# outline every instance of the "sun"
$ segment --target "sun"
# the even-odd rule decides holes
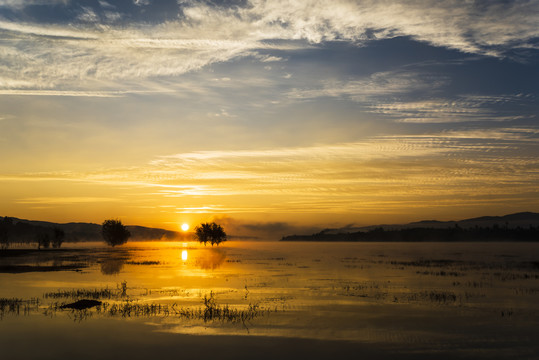
[[[189,229],[189,225],[187,223],[183,223],[181,226],[182,231],[187,231]]]

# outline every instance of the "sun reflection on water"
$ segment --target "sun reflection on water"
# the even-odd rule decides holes
[[[188,253],[187,250],[182,250],[181,254],[181,258],[183,261],[187,261],[188,257]]]

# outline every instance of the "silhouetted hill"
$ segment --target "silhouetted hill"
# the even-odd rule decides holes
[[[496,225],[502,227],[512,228],[533,226],[535,227],[539,226],[539,213],[527,212],[520,212],[503,216],[485,216],[460,220],[454,221],[423,220],[406,224],[394,224],[390,225],[386,224],[382,225],[376,225],[354,228],[358,231],[366,231],[378,228],[382,228],[385,230],[396,230],[400,229],[421,227],[436,228],[444,228],[451,227],[456,225],[463,228],[469,228],[477,226],[484,227],[491,227]]]
[[[313,235],[292,235],[283,237],[280,241],[539,241],[539,213],[522,212],[503,216],[487,216],[455,221],[447,221],[425,220],[408,224],[392,225],[379,225],[363,227],[347,227],[339,229],[327,229]]]
[[[24,219],[12,218],[14,226],[18,223],[32,225],[34,228],[27,227],[27,233],[32,233],[31,228],[36,230],[44,228],[59,228],[65,232],[65,241],[69,242],[90,241],[102,241],[101,228],[101,224],[76,222],[66,223],[57,223],[42,221],[26,220]],[[157,240],[173,240],[181,236],[178,232],[162,229],[139,226],[132,226],[126,225],[131,234],[130,241]],[[24,237],[32,238],[31,234],[28,234]]]

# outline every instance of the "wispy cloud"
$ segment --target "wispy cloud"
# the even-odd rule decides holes
[[[523,105],[535,103],[537,97],[533,94],[475,95],[461,95],[442,98],[443,88],[450,84],[450,79],[445,76],[410,70],[396,70],[392,71],[380,72],[356,80],[325,82],[320,88],[294,89],[287,93],[288,98],[299,100],[314,100],[322,98],[344,98],[361,104],[366,111],[384,115],[394,119],[398,122],[415,123],[443,123],[481,121],[508,121],[535,117],[535,113],[514,109]]]
[[[389,103],[381,102],[368,105],[370,111],[392,117],[398,122],[419,123],[443,123],[462,122],[485,121],[512,121],[526,118],[530,119],[535,117],[534,112],[529,112],[515,111],[511,108],[499,108],[500,104],[522,105],[528,103],[532,100],[529,95],[519,94],[515,95],[487,96],[462,95],[451,99],[435,99],[402,101]]]
[[[533,209],[539,199],[537,188],[539,181],[539,130],[522,126],[518,128],[502,127],[491,129],[470,127],[458,130],[402,135],[377,136],[354,142],[313,146],[223,151],[193,151],[159,157],[144,165],[121,168],[109,168],[88,172],[19,173],[0,175],[0,182],[7,193],[1,208],[19,209],[40,206],[60,208],[86,204],[88,209],[100,208],[101,217],[104,204],[118,213],[163,207],[147,213],[157,220],[163,216],[172,221],[179,214],[255,216],[277,214],[291,219],[307,215],[313,219],[324,214],[331,214],[335,220],[344,216],[348,219],[359,214],[396,214],[404,212],[416,214],[427,209],[485,209],[500,208]],[[43,189],[61,189],[71,193],[84,194],[99,194],[99,196],[43,196]]]
[[[331,82],[326,81],[321,88],[311,89],[294,89],[288,93],[289,98],[302,99],[313,99],[321,97],[344,97],[359,102],[367,102],[376,100],[382,98],[387,98],[410,93],[415,92],[427,91],[431,92],[447,84],[450,80],[443,76],[413,71],[402,71],[388,71],[375,73],[365,78],[343,82],[339,82],[335,81]]]
[[[86,203],[109,202],[114,202],[120,200],[115,198],[91,197],[39,197],[35,198],[26,198],[17,200],[16,203],[21,204],[51,205],[63,205],[82,204]]]
[[[12,89],[7,90],[0,90],[0,95],[32,96],[51,96],[74,97],[100,97],[104,98],[121,97],[129,94],[138,93],[135,91],[77,91],[69,90],[65,91],[59,90],[30,90]],[[142,93],[148,93],[146,90]]]
[[[246,6],[215,6],[205,1],[185,1],[178,5],[176,21],[163,17],[162,21],[139,23],[128,21],[130,15],[113,12],[114,2],[102,2],[99,8],[79,7],[75,17],[67,25],[59,22],[48,24],[37,21],[0,19],[0,26],[5,40],[0,49],[0,71],[6,80],[28,82],[33,90],[46,89],[57,90],[57,86],[71,86],[75,83],[96,86],[95,80],[112,80],[119,82],[163,76],[176,76],[201,69],[208,65],[254,54],[259,50],[284,49],[337,40],[358,44],[376,39],[406,36],[435,45],[471,53],[503,56],[506,49],[535,46],[533,42],[539,35],[536,13],[539,9],[538,3],[528,1],[475,3],[455,0],[429,4],[422,1],[391,2],[381,1],[323,1],[253,0]],[[3,1],[0,5],[20,9],[36,1]],[[257,56],[260,62],[284,61],[282,56],[265,54]],[[363,85],[351,83],[341,90],[354,92],[353,87]],[[76,8],[76,3],[56,2]],[[140,1],[138,5],[153,6]],[[104,14],[98,17],[97,10]]]
[[[0,181],[60,181],[83,182],[129,188],[136,192],[159,198],[205,199],[231,212],[244,207],[230,204],[230,197],[267,197],[258,206],[283,211],[293,211],[300,207],[288,201],[313,202],[319,205],[310,209],[315,212],[346,205],[355,197],[380,201],[393,196],[395,202],[416,197],[416,188],[421,187],[422,197],[429,201],[431,195],[442,194],[460,196],[471,192],[486,195],[495,192],[523,193],[535,189],[539,176],[537,170],[539,162],[536,152],[539,141],[539,131],[528,128],[510,128],[484,129],[472,129],[428,134],[380,136],[354,143],[260,150],[216,151],[192,152],[160,157],[145,166],[126,169],[110,169],[96,173],[34,174],[1,177]],[[146,190],[154,188],[150,195]],[[509,189],[511,184],[519,187]]]

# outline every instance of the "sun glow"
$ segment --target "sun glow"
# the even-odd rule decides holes
[[[189,229],[189,225],[187,223],[183,223],[181,226],[182,231],[187,231]]]

